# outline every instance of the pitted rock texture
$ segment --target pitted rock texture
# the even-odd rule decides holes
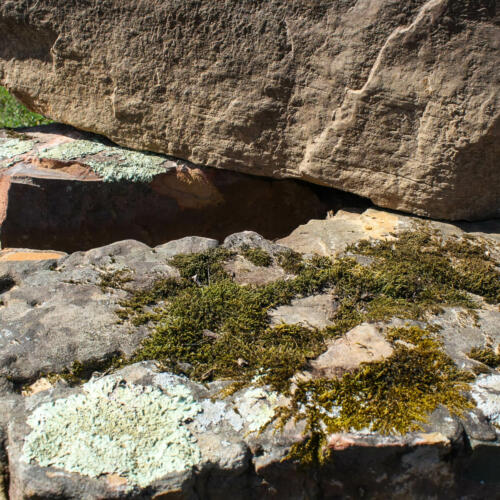
[[[476,219],[500,214],[499,138],[500,134],[500,103],[498,67],[500,60],[498,14],[495,0],[358,0],[314,2],[270,0],[260,2],[158,1],[115,0],[74,4],[59,0],[38,3],[10,0],[0,6],[0,82],[28,107],[64,123],[106,135],[114,141],[132,148],[162,152],[200,164],[259,175],[299,178],[369,197],[377,205],[444,219]]]
[[[138,363],[111,375],[94,378],[79,388],[69,388],[59,384],[54,388],[23,399],[11,413],[7,438],[10,475],[10,499],[50,499],[175,498],[190,500],[229,498],[240,500],[283,498],[294,500],[304,499],[355,498],[361,489],[374,498],[452,498],[459,494],[475,500],[494,493],[498,482],[483,475],[481,483],[474,480],[472,471],[484,465],[484,457],[475,449],[472,454],[466,452],[461,421],[441,409],[435,411],[422,431],[399,436],[383,436],[368,432],[356,432],[330,435],[328,443],[335,460],[312,473],[285,458],[290,446],[301,439],[303,427],[291,424],[276,432],[273,423],[262,431],[262,426],[269,423],[275,409],[286,401],[264,387],[249,387],[223,399],[219,394],[224,385],[218,382],[202,385],[160,370],[152,363]],[[498,466],[498,447],[495,442],[483,443],[491,453],[489,467]],[[172,461],[165,458],[180,448],[184,450]],[[169,432],[156,432],[163,425]]]
[[[343,201],[345,194],[292,180],[275,180],[216,169],[199,167],[193,164],[160,155],[142,153],[118,147],[101,137],[82,133],[68,126],[50,125],[29,129],[21,134],[5,130],[0,132],[0,239],[3,247],[25,247],[71,251],[83,250],[130,238],[152,245],[194,234],[220,239],[242,229],[254,229],[269,238],[282,237],[309,218],[324,216],[327,211]]]

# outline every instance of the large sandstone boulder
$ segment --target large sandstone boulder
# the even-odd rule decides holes
[[[104,2],[69,2],[62,0],[31,2],[8,0],[0,5],[0,82],[31,109],[79,128],[102,133],[120,144],[134,148],[162,152],[200,164],[266,176],[299,178],[362,195],[379,205],[437,218],[474,219],[500,215],[500,181],[498,157],[500,152],[499,35],[495,0],[361,0],[310,2],[299,0],[268,0],[260,2],[161,1],[111,0]]]

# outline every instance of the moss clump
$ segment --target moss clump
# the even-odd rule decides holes
[[[227,278],[203,287],[190,287],[181,290],[166,303],[162,311],[157,311],[155,319],[156,325],[150,338],[146,339],[134,360],[156,359],[163,361],[168,368],[175,370],[179,363],[192,365],[189,376],[203,380],[215,378],[231,379],[248,382],[261,373],[265,382],[270,383],[275,387],[280,386],[299,369],[303,369],[308,359],[317,356],[324,348],[322,332],[297,325],[283,325],[273,328],[269,326],[268,309],[278,304],[290,301],[294,294],[291,290],[281,286],[253,287],[242,287]]]
[[[264,250],[258,247],[251,247],[247,245],[243,245],[240,250],[241,254],[248,260],[255,265],[261,267],[269,267],[273,262],[272,256]]]
[[[290,249],[289,249],[282,252],[277,255],[278,264],[283,268],[283,270],[290,274],[298,274],[302,271],[304,264],[302,255]]]
[[[468,357],[486,365],[491,368],[496,368],[500,366],[500,356],[494,352],[492,348],[479,348],[475,347],[467,355]]]
[[[464,394],[472,375],[458,369],[452,360],[442,350],[440,344],[429,331],[416,327],[391,329],[387,335],[394,348],[393,354],[384,361],[363,364],[356,370],[338,379],[321,379],[300,383],[292,398],[292,407],[284,413],[285,418],[305,419],[311,437],[304,442],[294,446],[290,454],[308,463],[322,462],[325,458],[323,454],[326,435],[330,433],[366,429],[386,434],[407,432],[421,429],[421,423],[426,421],[426,416],[442,404],[451,412],[457,414],[472,406]]]
[[[183,254],[174,256],[169,263],[178,269],[183,279],[192,281],[199,285],[207,285],[214,282],[228,277],[227,273],[222,265],[234,256],[234,253],[224,248],[218,248],[195,254]]]
[[[397,242],[381,241],[374,244],[364,241],[349,250],[361,254],[376,257],[376,263],[371,267],[375,272],[375,289],[389,297],[398,297],[426,302],[456,303],[471,305],[466,292],[482,296],[491,303],[500,302],[500,275],[493,260],[489,257],[484,243],[479,243],[466,239],[445,241],[424,228],[419,231],[409,231],[402,234]]]
[[[110,289],[123,289],[124,285],[128,282],[132,281],[132,277],[130,269],[120,269],[115,271],[109,272],[102,272],[100,276],[99,286],[102,291],[106,291]]]

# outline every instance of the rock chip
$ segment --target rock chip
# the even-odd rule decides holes
[[[334,298],[331,294],[321,294],[297,299],[293,299],[290,305],[284,305],[270,311],[271,325],[277,325],[281,323],[294,324],[301,324],[306,327],[321,329],[333,324],[332,319],[337,308],[337,305]]]
[[[488,0],[414,0],[407,2],[385,0],[308,3],[301,0],[268,0],[250,5],[233,0],[228,2],[122,1],[119,6],[90,2],[74,5],[62,0],[27,5],[23,0],[9,0],[0,7],[0,30],[4,36],[0,55],[0,82],[30,108],[64,123],[103,134],[118,143],[133,148],[166,153],[200,164],[259,175],[299,178],[369,197],[377,205],[428,216],[458,220],[499,216],[500,184],[498,169],[500,122],[498,26],[495,2]]]
[[[361,363],[366,363],[380,361],[389,357],[393,353],[393,349],[391,345],[385,338],[380,328],[372,324],[363,323],[351,330],[342,337],[331,341],[327,345],[327,350],[315,360],[311,361],[311,374],[315,377],[320,377],[333,378],[341,376],[347,371],[351,371],[360,366]]]

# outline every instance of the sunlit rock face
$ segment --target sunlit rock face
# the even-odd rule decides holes
[[[102,134],[128,147],[166,153],[199,164],[272,177],[295,177],[366,196],[381,206],[444,219],[477,219],[499,215],[500,178],[498,174],[500,146],[500,102],[498,73],[500,28],[496,22],[496,6],[493,0],[444,0],[311,2],[280,0],[256,2],[158,1],[138,2],[134,0],[71,4],[63,0],[54,0],[33,5],[19,0],[4,2],[0,8],[0,82],[29,107],[59,121]]]

